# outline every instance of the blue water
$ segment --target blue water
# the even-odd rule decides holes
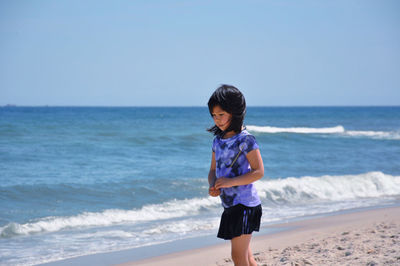
[[[173,108],[153,107],[149,108],[83,107],[0,107],[0,264],[29,265],[82,255],[154,244],[172,240],[200,236],[216,232],[221,211],[219,199],[208,197],[207,175],[210,166],[212,135],[205,130],[213,124],[207,109],[201,107]],[[400,197],[400,107],[249,107],[245,121],[247,129],[256,136],[265,165],[265,177],[256,183],[264,208],[263,225],[288,219],[355,208],[392,204]]]

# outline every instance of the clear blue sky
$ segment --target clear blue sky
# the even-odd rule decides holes
[[[291,1],[166,1],[98,1],[24,1],[0,0],[0,104],[35,105],[138,106],[205,106],[212,91],[222,83],[235,85],[244,92],[249,105],[267,106],[286,105],[400,105],[400,1],[395,0]]]

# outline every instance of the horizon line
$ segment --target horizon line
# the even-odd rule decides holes
[[[21,107],[75,107],[80,108],[78,107],[91,108],[203,108],[201,107],[207,108],[207,105],[46,105],[48,104],[42,105],[24,105],[8,104],[0,105],[0,107],[6,108]],[[375,104],[377,105],[247,105],[247,107],[284,107],[282,108],[289,107],[400,107],[400,105],[381,105]]]

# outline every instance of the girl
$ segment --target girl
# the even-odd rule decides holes
[[[229,85],[222,85],[213,93],[208,102],[209,111],[214,120],[215,125],[208,130],[216,136],[213,141],[211,166],[208,177],[209,185],[209,195],[214,197],[220,196],[224,210],[221,218],[218,237],[227,240],[231,240],[231,253],[235,266],[257,265],[253,257],[250,247],[251,233],[259,230],[262,212],[261,203],[256,190],[252,183],[264,176],[264,168],[258,145],[254,137],[243,128],[243,122],[246,110],[246,105],[244,97],[238,89]]]

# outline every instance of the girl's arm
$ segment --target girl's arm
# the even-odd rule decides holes
[[[215,197],[220,195],[220,190],[215,188],[216,174],[216,169],[215,154],[216,153],[212,152],[212,157],[211,164],[208,176],[209,188],[209,195]]]
[[[216,165],[215,156],[215,152],[212,152],[212,157],[211,164],[208,176],[209,187],[213,187],[216,179]]]
[[[243,175],[232,178],[228,178],[224,177],[218,178],[215,183],[215,188],[217,189],[236,186],[245,185],[252,183],[262,178],[264,174],[264,168],[262,158],[259,149],[255,149],[247,153],[246,157],[249,162],[251,169],[252,170]]]

